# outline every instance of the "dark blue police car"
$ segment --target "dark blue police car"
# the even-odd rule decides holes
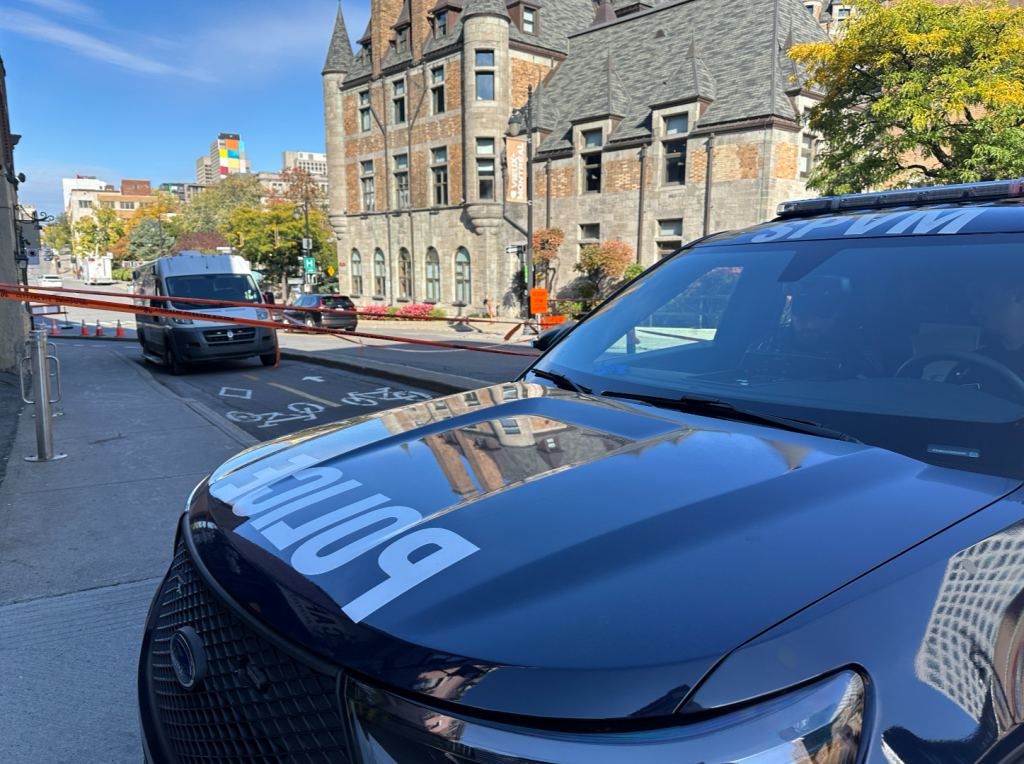
[[[519,380],[317,428],[242,452],[195,488],[179,527],[173,561],[151,607],[139,665],[139,699],[146,757],[151,762],[343,762],[347,764],[680,764],[789,761],[822,764],[1018,761],[1024,743],[1024,180],[810,200],[784,204],[772,223],[702,239],[648,270],[570,330],[544,336],[547,352]]]

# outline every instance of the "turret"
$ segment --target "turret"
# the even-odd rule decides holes
[[[333,33],[322,74],[324,90],[327,164],[329,188],[329,221],[335,233],[340,263],[347,258],[345,250],[347,227],[347,187],[345,173],[345,139],[342,89],[345,78],[353,63],[352,52],[339,1],[338,12]]]

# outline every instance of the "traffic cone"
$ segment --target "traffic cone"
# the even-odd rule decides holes
[[[104,336],[99,320],[97,318],[96,325],[96,329],[95,336],[99,337],[100,336]]]
[[[90,336],[89,332],[85,324],[83,319],[81,322],[81,333],[80,331],[81,336]]]
[[[60,332],[58,328],[54,319],[51,319],[51,324],[50,335],[60,336]]]
[[[117,322],[117,327],[115,337],[126,337],[120,321],[119,319]]]

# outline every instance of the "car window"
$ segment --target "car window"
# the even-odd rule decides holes
[[[540,363],[597,392],[627,392],[675,398],[691,394],[725,401],[737,407],[815,422],[868,443],[948,466],[1024,478],[1024,341],[1024,260],[1020,234],[978,234],[860,240],[705,246],[686,251],[635,281],[615,299],[606,302],[547,354]]]
[[[352,307],[354,304],[347,296],[331,296],[329,297],[323,297],[323,303],[324,307],[332,309],[344,309]]]

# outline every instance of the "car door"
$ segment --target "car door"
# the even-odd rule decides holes
[[[158,316],[145,316],[139,315],[138,319],[145,327],[144,337],[145,341],[145,350],[161,358],[166,354],[166,343],[167,323],[171,320]],[[164,308],[168,307],[165,301],[152,298],[149,302],[149,307]],[[157,279],[153,286],[153,294],[160,295],[164,294],[161,281]]]

